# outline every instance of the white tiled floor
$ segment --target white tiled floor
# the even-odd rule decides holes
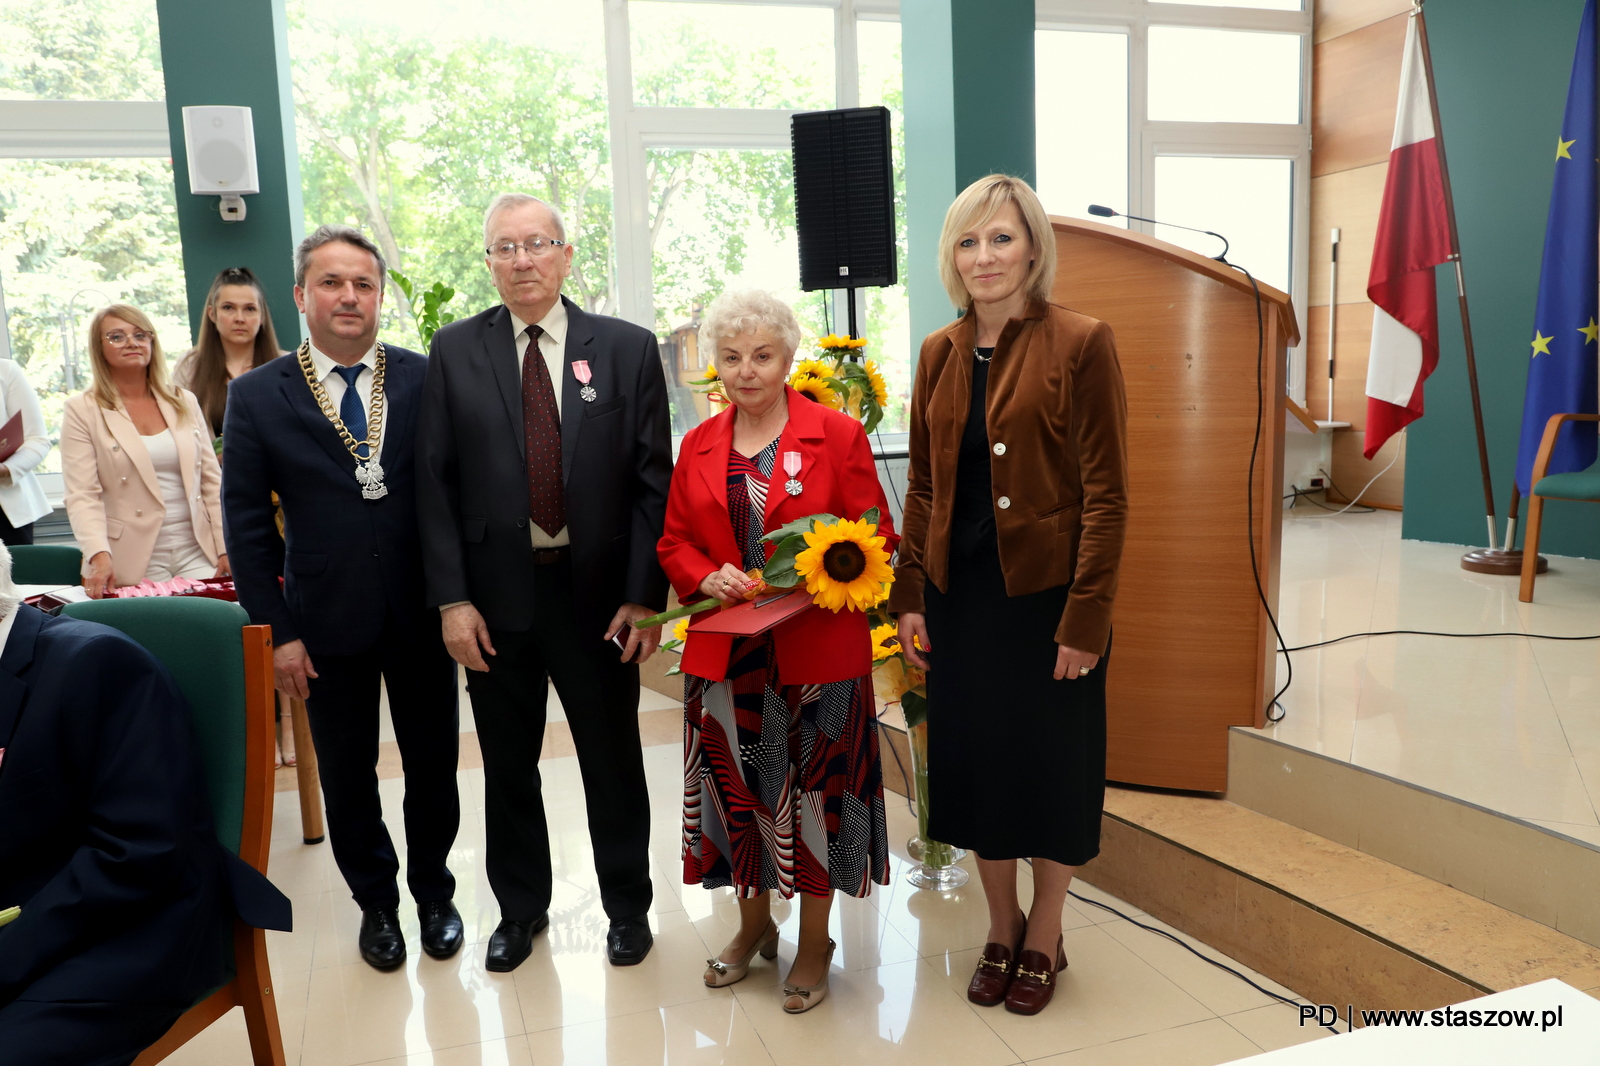
[[[705,1063],[805,1066],[906,1062],[998,1066],[1026,1062],[1208,1066],[1327,1034],[1298,1025],[1298,1014],[1163,939],[1088,904],[1069,903],[1066,942],[1070,962],[1054,1004],[1034,1019],[968,1005],[963,993],[986,933],[986,915],[978,883],[944,895],[911,889],[902,844],[915,828],[903,800],[891,795],[890,829],[896,852],[892,883],[864,900],[841,899],[834,909],[832,936],[838,941],[829,1000],[801,1018],[782,1013],[775,989],[793,953],[799,907],[783,902],[774,909],[785,939],[777,964],[758,963],[746,980],[730,989],[707,990],[700,979],[706,962],[730,938],[738,913],[729,893],[679,884],[678,855],[681,752],[675,744],[646,748],[654,821],[656,947],[640,967],[609,967],[602,954],[606,923],[596,889],[575,758],[543,762],[557,877],[551,928],[513,975],[488,974],[483,967],[484,944],[499,918],[483,871],[482,770],[462,770],[463,824],[451,861],[471,944],[450,961],[421,955],[414,909],[401,908],[411,954],[403,970],[380,974],[360,962],[355,943],[359,918],[326,847],[301,844],[296,793],[278,792],[270,875],[295,900],[296,932],[267,934],[281,1023],[289,1064],[430,1063],[454,1066]],[[167,1061],[177,1066],[223,1066],[250,1062],[242,1017],[236,1010]],[[402,781],[381,783],[391,830],[398,831]],[[1152,924],[1149,917],[1080,883],[1075,889]],[[1260,985],[1292,994],[1236,964]],[[1032,883],[1024,868],[1020,877],[1026,904]]]
[[[1484,639],[1401,636],[1359,639],[1293,655],[1294,683],[1283,699],[1288,716],[1264,731],[1278,740],[1358,765],[1600,845],[1600,641],[1546,641],[1519,636]],[[1464,632],[1501,631],[1560,635],[1600,634],[1600,562],[1551,556],[1551,571],[1538,579],[1534,604],[1518,602],[1518,578],[1476,574],[1460,569],[1461,546],[1400,540],[1401,515],[1389,512],[1332,516],[1303,507],[1285,515],[1280,592],[1280,626],[1291,647],[1355,632],[1400,629]]]

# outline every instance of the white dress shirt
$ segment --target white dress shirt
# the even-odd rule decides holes
[[[563,377],[565,370],[565,341],[568,325],[568,318],[563,301],[558,298],[555,304],[538,324],[543,332],[539,338],[540,353],[544,359],[554,391],[559,424],[562,405]],[[536,549],[545,549],[570,545],[569,527],[565,526],[552,537],[530,519],[529,526],[532,546]],[[508,309],[514,332],[517,371],[520,379],[529,341],[526,332],[529,324]]]
[[[23,605],[19,603],[15,608],[8,612],[0,622],[0,655],[2,655],[15,623],[17,615]]]
[[[344,377],[334,372],[335,367],[342,366],[313,346],[309,348],[315,374],[324,387],[335,414],[339,412],[347,386]],[[374,373],[376,365],[376,345],[358,361],[366,368],[358,377],[355,386],[363,408],[370,421]],[[375,455],[381,456],[383,440],[387,433],[387,395],[380,397],[380,412],[385,416],[382,425]],[[352,472],[355,467],[352,459]]]

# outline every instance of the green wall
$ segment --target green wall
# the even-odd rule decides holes
[[[211,0],[157,0],[157,5],[177,207],[192,331],[197,331],[210,282],[223,267],[247,266],[263,281],[278,340],[285,348],[297,345],[301,338],[300,320],[293,301],[292,255],[301,234],[303,217],[283,0],[233,0],[222,6]],[[261,194],[246,196],[246,219],[224,224],[218,212],[218,197],[190,194],[181,108],[202,105],[251,106]]]
[[[1501,535],[1511,490],[1557,139],[1584,0],[1430,0],[1425,7],[1443,131],[1456,208]],[[1427,414],[1408,429],[1403,535],[1411,539],[1476,544],[1484,540],[1482,491],[1467,383],[1453,269],[1439,269],[1438,284],[1442,337],[1440,366],[1426,385]],[[1554,500],[1546,505],[1541,548],[1546,553],[1600,557],[1600,506]]]
[[[977,178],[999,171],[1035,182],[1034,49],[1034,0],[901,0],[905,130],[908,261],[907,277],[913,360],[922,337],[951,321],[954,311],[938,277],[936,246],[946,211],[957,193]]]

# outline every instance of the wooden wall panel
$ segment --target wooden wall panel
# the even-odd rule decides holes
[[[1316,43],[1321,43],[1396,15],[1408,12],[1412,6],[1411,0],[1315,0],[1314,39]]]
[[[1337,303],[1364,302],[1377,222],[1388,166],[1386,162],[1315,178],[1311,182],[1311,264],[1309,301],[1312,306],[1328,303],[1331,228],[1338,227],[1342,230]]]
[[[1386,162],[1390,153],[1404,41],[1409,17],[1403,13],[1315,45],[1313,91],[1313,138],[1312,177]]]
[[[1350,422],[1357,430],[1364,429],[1366,408],[1365,379],[1369,353],[1373,305],[1368,303],[1338,305],[1334,391],[1334,420]],[[1328,309],[1326,305],[1308,310],[1307,389],[1307,410],[1317,419],[1327,419],[1327,399],[1326,356]]]
[[[1353,495],[1358,494],[1364,485],[1388,465],[1398,449],[1400,453],[1399,461],[1361,496],[1361,504],[1392,510],[1402,510],[1404,487],[1403,471],[1405,465],[1404,450],[1406,434],[1402,432],[1391,438],[1370,461],[1363,458],[1364,434],[1354,429],[1336,431],[1333,444],[1333,477],[1340,490]],[[1349,501],[1330,489],[1327,498],[1330,503],[1343,503]]]

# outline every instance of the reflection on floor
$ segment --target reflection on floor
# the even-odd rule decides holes
[[[985,936],[986,912],[978,884],[941,896],[909,888],[902,843],[915,829],[904,802],[892,796],[893,883],[864,900],[841,900],[834,910],[835,959],[830,999],[801,1018],[783,1014],[776,989],[793,953],[799,906],[776,907],[785,942],[775,966],[758,962],[750,977],[731,989],[707,990],[700,981],[706,960],[731,937],[738,910],[728,891],[682,886],[677,871],[682,760],[678,744],[646,748],[654,821],[656,947],[640,967],[612,969],[602,955],[606,921],[597,896],[576,759],[564,756],[542,762],[557,879],[550,931],[538,939],[532,957],[510,976],[486,973],[483,945],[499,919],[484,871],[481,769],[460,771],[464,822],[451,860],[470,945],[451,961],[421,955],[414,909],[401,909],[411,955],[403,969],[382,975],[360,961],[355,944],[359,918],[325,845],[301,845],[296,792],[278,792],[270,875],[295,900],[296,932],[267,934],[289,1066],[339,1066],[358,1063],[515,1064],[819,1064],[912,1062],[974,1066],[1028,1062],[1207,1066],[1328,1034],[1298,1025],[1298,1014],[1163,939],[1090,905],[1071,902],[1066,915],[1068,967],[1055,1003],[1034,1019],[969,1005],[963,993]],[[227,1066],[250,1062],[242,1018],[237,1010],[167,1061],[175,1066]],[[381,784],[391,831],[399,831],[400,780]],[[1076,890],[1154,924],[1150,918],[1080,883]],[[1290,992],[1239,966],[1257,983],[1289,996]],[[1024,903],[1032,883],[1023,870]]]
[[[1379,772],[1600,846],[1600,641],[1545,641],[1518,636],[1481,639],[1400,636],[1353,640],[1293,655],[1293,685],[1283,699],[1287,717],[1264,731],[1280,741]],[[1388,512],[1339,515],[1298,510],[1285,515],[1279,620],[1290,647],[1356,632],[1396,629],[1572,635],[1600,633],[1600,561],[1552,557],[1550,572],[1539,579],[1532,605],[1517,600],[1517,578],[1474,574],[1459,568],[1462,547],[1400,540],[1401,515]]]

